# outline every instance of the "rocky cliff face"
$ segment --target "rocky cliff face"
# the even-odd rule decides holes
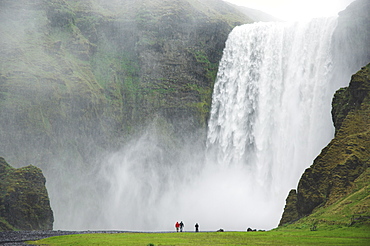
[[[46,180],[40,169],[34,166],[28,166],[17,169],[12,168],[1,156],[0,159],[0,230],[51,230],[53,227],[53,213],[51,209],[48,194],[45,185]]]
[[[335,128],[335,137],[314,161],[311,167],[306,169],[299,182],[297,190],[290,191],[286,201],[286,205],[279,226],[290,223],[311,214],[319,208],[326,208],[350,196],[362,196],[354,193],[369,185],[366,177],[369,170],[370,146],[369,96],[370,86],[369,80],[370,68],[368,64],[352,76],[349,86],[338,90],[335,94],[332,103],[332,117]],[[365,0],[356,0],[343,11],[339,13],[338,24],[332,37],[334,62],[334,81],[343,75],[343,69],[347,73],[356,71],[354,68],[365,64],[370,61],[370,50],[367,44],[370,37],[370,33],[367,27],[370,20],[368,13],[370,9],[370,2]],[[356,213],[369,216],[363,208],[370,205],[365,201],[358,200],[359,206],[355,206],[345,213],[347,217]],[[351,59],[349,67],[343,65],[345,59]],[[347,205],[339,205],[345,207],[354,202],[346,200]],[[344,58],[341,54],[351,54],[349,58]],[[343,209],[335,212],[343,215]]]
[[[154,118],[160,118],[169,123],[171,130],[179,139],[184,134],[192,134],[199,128],[205,129],[209,110],[214,79],[227,35],[235,25],[249,21],[245,16],[220,0],[132,1],[102,1],[98,0],[80,1],[65,0],[9,1],[1,1],[0,17],[2,33],[0,55],[0,132],[2,139],[0,146],[1,154],[18,166],[28,163],[50,163],[49,160],[81,160],[86,163],[95,159],[98,151],[117,147],[143,128]]]
[[[368,179],[365,178],[365,182],[358,182],[356,181],[368,172],[370,163],[370,63],[352,76],[350,84],[348,87],[338,90],[333,99],[333,120],[336,127],[336,136],[314,161],[313,165],[304,172],[299,182],[297,191],[293,190],[289,193],[283,215],[279,225],[283,225],[297,220],[312,213],[316,208],[330,206],[341,199],[362,188],[368,186]],[[365,199],[362,205],[352,209],[352,215],[360,215],[369,216],[369,210],[363,208],[369,206]],[[360,183],[361,187],[357,187]]]
[[[48,187],[52,200],[62,208],[77,206],[69,203],[75,193],[88,204],[95,202],[93,194],[97,189],[88,184],[94,183],[99,187],[99,181],[91,182],[102,163],[101,158],[108,152],[114,152],[126,145],[130,145],[132,139],[146,131],[147,124],[151,127],[150,132],[160,132],[158,151],[162,162],[168,165],[177,165],[178,152],[184,146],[185,138],[196,139],[201,148],[205,139],[206,123],[210,109],[212,89],[218,66],[227,36],[234,26],[251,21],[232,7],[219,0],[61,0],[10,1],[0,1],[0,137],[0,154],[17,168],[30,163],[41,168],[48,179]]]

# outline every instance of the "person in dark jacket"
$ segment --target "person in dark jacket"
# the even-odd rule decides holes
[[[184,231],[183,230],[184,224],[181,220],[180,225],[180,232]]]
[[[197,222],[195,225],[195,232],[199,232],[199,226]]]

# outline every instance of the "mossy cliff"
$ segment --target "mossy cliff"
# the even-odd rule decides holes
[[[46,180],[39,168],[30,165],[19,169],[12,168],[1,156],[0,159],[0,231],[7,230],[51,230],[53,227],[53,213],[51,209],[48,194],[45,185]]]
[[[16,167],[32,164],[41,168],[48,180],[47,184],[56,218],[63,220],[58,211],[76,211],[77,206],[84,207],[86,203],[95,208],[95,191],[102,186],[96,173],[107,162],[101,161],[107,153],[114,153],[148,131],[158,135],[152,145],[157,145],[161,163],[176,165],[180,156],[179,152],[189,137],[195,149],[204,145],[208,113],[210,109],[214,80],[227,36],[235,25],[250,22],[248,18],[229,5],[220,0],[59,0],[2,0],[0,7],[0,154]]]
[[[174,0],[107,1],[93,0],[57,0],[15,1],[5,0],[0,3],[1,36],[0,43],[0,134],[2,138],[0,145],[0,153],[17,166],[27,163],[52,163],[48,160],[92,162],[103,150],[119,147],[155,118],[160,118],[169,123],[172,132],[179,138],[184,134],[194,134],[197,129],[205,129],[211,102],[212,89],[218,66],[228,34],[235,25],[248,22],[248,18],[220,0]]]
[[[354,218],[361,218],[368,222],[370,217],[370,208],[369,192],[370,184],[369,180],[370,164],[370,63],[352,76],[351,81],[349,86],[338,90],[335,95],[332,104],[332,110],[333,120],[336,130],[335,137],[314,161],[312,166],[305,171],[299,182],[297,190],[292,190],[289,194],[281,221],[280,225],[291,223],[306,216],[316,223],[337,224],[348,224],[352,222]]]

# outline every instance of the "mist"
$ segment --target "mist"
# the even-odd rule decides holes
[[[190,139],[181,147],[175,150],[175,155],[163,145],[164,138],[157,129],[161,127],[155,122],[146,128],[144,133],[123,146],[119,151],[106,154],[101,162],[96,165],[96,170],[93,174],[80,176],[77,183],[75,177],[62,176],[64,180],[71,178],[74,183],[74,187],[69,189],[78,191],[67,197],[64,189],[55,197],[51,196],[52,205],[57,219],[54,224],[54,229],[71,230],[102,230],[159,231],[172,231],[176,221],[183,221],[185,225],[185,231],[193,231],[195,223],[199,223],[201,231],[214,231],[221,228],[225,230],[242,231],[249,227],[258,228],[273,228],[282,211],[277,212],[268,208],[271,201],[268,194],[263,195],[264,187],[254,184],[250,176],[251,168],[240,166],[228,167],[215,163],[207,156],[204,142],[197,139]],[[79,198],[79,202],[74,202],[67,206],[61,202],[61,195],[66,200]],[[84,184],[86,186],[76,190],[77,184]],[[266,225],[266,221],[272,221],[274,217],[275,222]],[[49,189],[55,191],[55,187]]]
[[[192,12],[180,11],[172,13],[157,11],[165,17],[159,21],[151,6],[162,1],[149,1],[140,8],[143,1],[72,1],[60,6],[52,1],[4,1],[0,3],[0,137],[0,155],[17,168],[31,164],[41,168],[47,180],[46,184],[55,218],[54,230],[106,230],[173,231],[176,221],[184,221],[186,231],[193,231],[195,222],[199,224],[201,231],[229,230],[244,231],[248,228],[269,229],[276,227],[283,211],[286,196],[291,188],[295,188],[301,174],[333,136],[334,132],[330,117],[330,101],[335,90],[348,84],[350,76],[369,61],[367,22],[354,17],[353,23],[338,19],[337,28],[315,33],[322,26],[320,21],[282,24],[254,24],[238,27],[229,35],[230,22],[214,22],[218,5],[208,12],[204,1],[181,5],[183,10],[190,6],[200,8]],[[228,34],[230,38],[216,81],[211,80],[220,59]],[[250,50],[247,56],[239,50]],[[289,52],[291,46],[295,48],[294,54]],[[216,89],[208,94],[214,83]],[[228,16],[230,9],[222,9]],[[308,44],[303,42],[306,38],[312,41]],[[212,94],[212,105],[207,105]],[[247,29],[250,35],[243,34]]]

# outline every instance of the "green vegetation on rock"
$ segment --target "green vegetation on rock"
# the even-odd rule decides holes
[[[292,223],[288,228],[317,227],[325,228],[329,225],[346,226],[361,224],[370,225],[370,198],[369,194],[370,184],[369,174],[370,160],[370,63],[352,76],[349,87],[338,90],[333,99],[333,118],[336,128],[336,133],[335,137],[314,161],[313,165],[305,171],[299,182],[297,192],[293,189],[289,194],[282,219],[280,225]]]
[[[174,125],[180,122],[187,122],[176,130],[179,138],[186,133],[192,134],[199,129],[206,127],[211,104],[211,96],[218,65],[227,36],[234,26],[251,21],[246,16],[220,0],[134,1],[66,0],[38,1],[22,1],[2,1],[1,21],[0,78],[0,133],[2,137],[0,153],[17,166],[30,162],[45,163],[49,160],[66,159],[60,154],[68,150],[74,150],[68,154],[70,158],[88,163],[100,154],[90,149],[102,150],[119,147],[147,125],[153,118],[160,117]]]
[[[206,126],[209,115],[214,80],[227,36],[234,26],[251,21],[246,16],[220,0],[141,0],[137,1],[127,0],[114,1],[92,0],[53,0],[17,1],[5,0],[0,2],[0,154],[17,168],[33,163],[43,170],[46,177],[53,177],[48,183],[48,187],[57,212],[69,205],[70,197],[75,192],[92,205],[94,190],[90,187],[76,187],[75,180],[88,183],[100,167],[102,156],[131,144],[131,140],[150,129],[161,134],[160,139],[165,165],[175,165],[179,157],[178,153],[184,142],[190,139],[203,147]]]
[[[30,165],[19,169],[12,168],[1,156],[0,159],[0,231],[15,230],[51,230],[53,227],[53,213],[51,209],[48,194],[45,185],[46,180],[39,168]]]

